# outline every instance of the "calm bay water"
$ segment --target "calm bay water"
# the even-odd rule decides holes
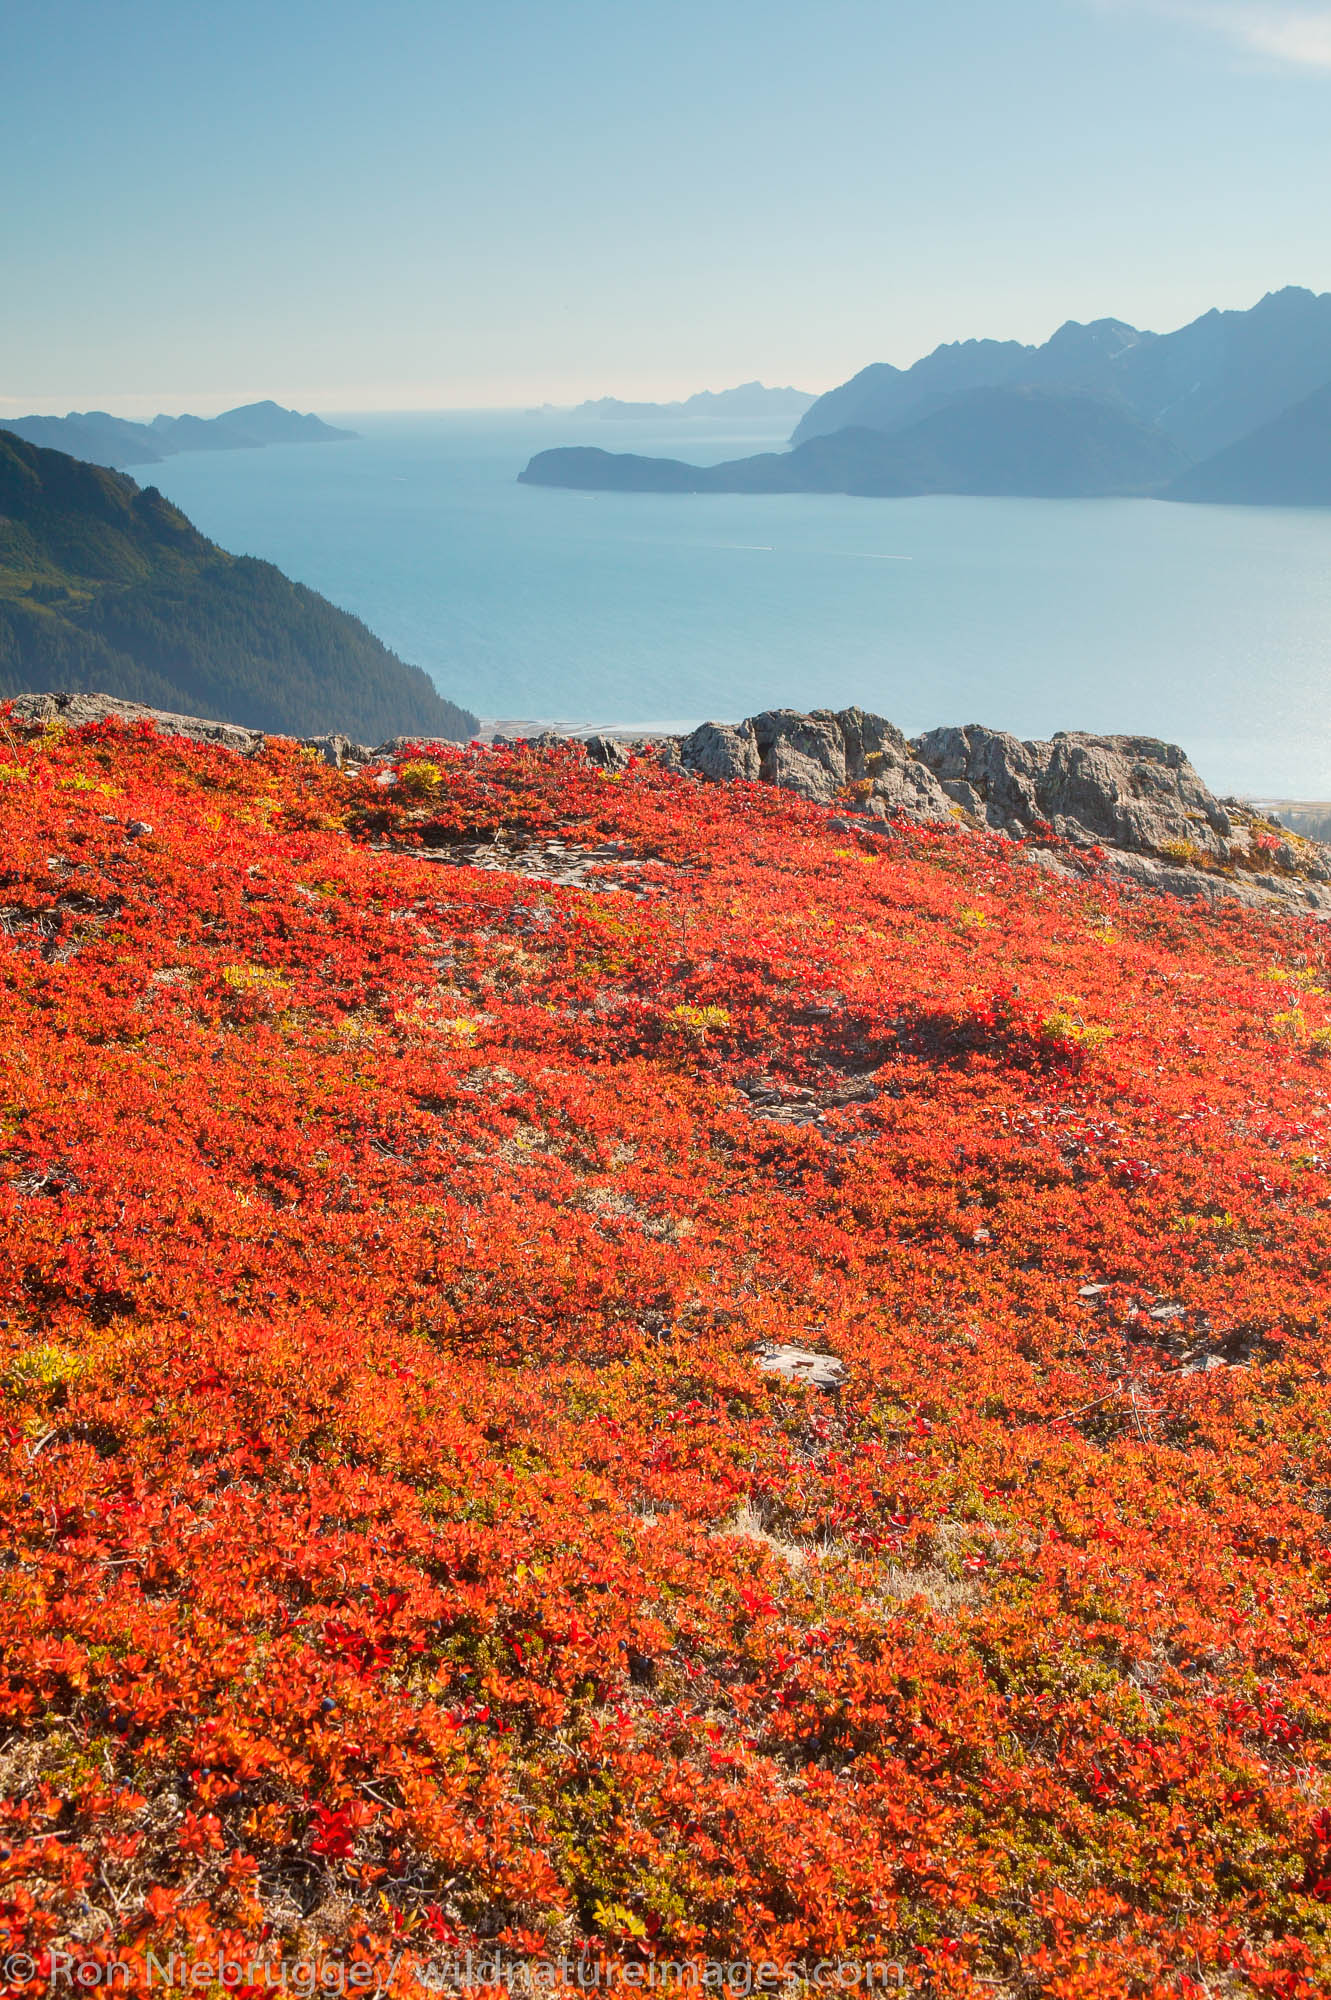
[[[1331,798],[1331,510],[1234,509],[1133,501],[857,500],[836,497],[595,495],[517,486],[516,475],[534,450],[574,442],[711,461],[780,445],[762,433],[478,413],[349,419],[363,435],[348,444],[183,457],[140,469],[224,547],[268,558],[362,618],[393,648],[482,716],[641,725],[737,717],[763,707],[862,704],[914,731],[974,719],[1036,737],[1064,728],[1148,733],[1181,742],[1216,791]]]

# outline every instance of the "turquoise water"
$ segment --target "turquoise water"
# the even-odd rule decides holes
[[[708,426],[571,425],[557,416],[453,415],[349,419],[364,435],[350,444],[183,457],[141,470],[225,547],[266,557],[361,617],[404,657],[425,667],[443,690],[485,716],[636,725],[739,716],[765,706],[866,705],[913,732],[943,722],[979,720],[1031,737],[1066,728],[1149,733],[1181,742],[1217,791],[1331,798],[1331,510],[1226,509],[1132,501],[862,500],[835,497],[594,495],[517,486],[516,475],[534,450],[572,441],[711,461],[771,447],[780,439]]]

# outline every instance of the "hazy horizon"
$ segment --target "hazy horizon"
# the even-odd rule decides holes
[[[724,10],[692,0],[655,12],[581,0],[555,15],[532,0],[498,0],[486,10],[388,0],[370,16],[352,0],[239,1],[219,15],[147,0],[113,12],[82,0],[18,0],[7,12],[7,54],[16,80],[0,143],[8,183],[25,191],[6,218],[12,287],[0,340],[0,415],[101,408],[126,416],[215,411],[260,398],[330,413],[526,408],[609,395],[660,402],[753,379],[821,392],[875,359],[907,364],[943,341],[982,335],[1040,341],[1064,320],[1117,316],[1158,331],[1292,283],[1331,290],[1322,194],[1331,166],[1331,6],[1244,0],[1019,0],[1002,10],[961,0],[895,13],[866,0],[733,0]]]
[[[667,403],[684,400],[695,391],[694,387],[656,395],[627,390],[595,392],[557,402],[547,399],[542,402],[525,401],[422,404],[345,405],[301,403],[298,398],[283,406],[349,422],[357,418],[447,416],[461,414],[511,415],[546,410],[565,414],[602,393],[627,401]],[[9,413],[14,416],[34,414],[62,417],[86,413],[95,407],[124,420],[144,423],[159,414],[173,416],[192,414],[209,417],[262,400],[284,400],[270,397],[263,389],[244,392],[204,395],[190,403],[156,399],[150,394],[99,404],[74,404],[32,412],[14,407]],[[740,383],[715,381],[696,384],[695,389],[718,391],[738,387]],[[16,399],[0,398],[0,428],[8,405]],[[804,384],[764,384],[773,388],[804,388]],[[837,385],[830,382],[810,391],[814,395]]]
[[[285,406],[341,419],[465,414],[568,413],[584,402],[602,397],[663,404],[684,400],[700,391],[727,391],[759,377],[723,381],[715,378],[663,387],[621,384],[610,390],[589,384],[582,393],[543,399],[516,397],[508,401],[341,403],[294,397]],[[248,389],[204,392],[189,401],[149,392],[99,403],[73,402],[40,410],[18,409],[18,398],[0,396],[0,417],[33,414],[64,416],[98,409],[123,419],[144,422],[160,414],[212,416],[262,400],[286,401],[266,387],[251,385]],[[1019,339],[1038,346],[1076,314],[1069,314],[1042,332],[1022,333],[991,327],[943,337],[945,343],[985,338],[1001,340]],[[762,384],[769,389],[793,389],[819,395],[839,385],[847,376],[813,383],[781,379],[774,376]],[[872,362],[890,362],[905,369],[930,349],[915,353],[867,355],[850,374]],[[1192,318],[1212,309],[1245,311],[1259,301],[1255,298],[1211,301]],[[1137,321],[1129,321],[1141,331],[1167,334],[1173,326],[1147,327]],[[1128,319],[1124,313],[1097,316]],[[1297,287],[1301,282],[1296,276],[1286,282]]]

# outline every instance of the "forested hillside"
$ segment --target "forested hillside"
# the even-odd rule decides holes
[[[299,735],[337,729],[373,743],[402,732],[464,739],[479,726],[472,713],[440,697],[424,672],[401,661],[358,620],[264,561],[230,555],[201,535],[155,488],[140,489],[130,477],[41,448],[0,430],[0,696],[49,689],[98,690],[163,708]]]

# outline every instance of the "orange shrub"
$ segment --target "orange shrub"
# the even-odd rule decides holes
[[[1331,1231],[1323,934],[1310,923],[1137,897],[1104,879],[1052,880],[1005,840],[966,830],[833,830],[828,813],[771,791],[698,787],[643,760],[609,786],[571,752],[422,748],[386,786],[276,746],[255,759],[111,726],[18,745],[0,799],[0,1369],[3,1373],[0,1952],[30,1953],[36,1993],[62,1951],[149,1979],[149,1957],[358,1952],[409,1993],[414,1965],[467,1945],[613,1973],[685,1959],[899,1961],[909,1989],[958,1995],[1321,1994],[1331,1989],[1331,1425],[1325,1300]],[[580,887],[429,859],[498,832],[614,852],[645,865]],[[759,1350],[786,1342],[840,1356],[848,1381],[834,1397],[758,1369]],[[1300,1036],[1273,1034],[1272,958],[1299,996]]]

